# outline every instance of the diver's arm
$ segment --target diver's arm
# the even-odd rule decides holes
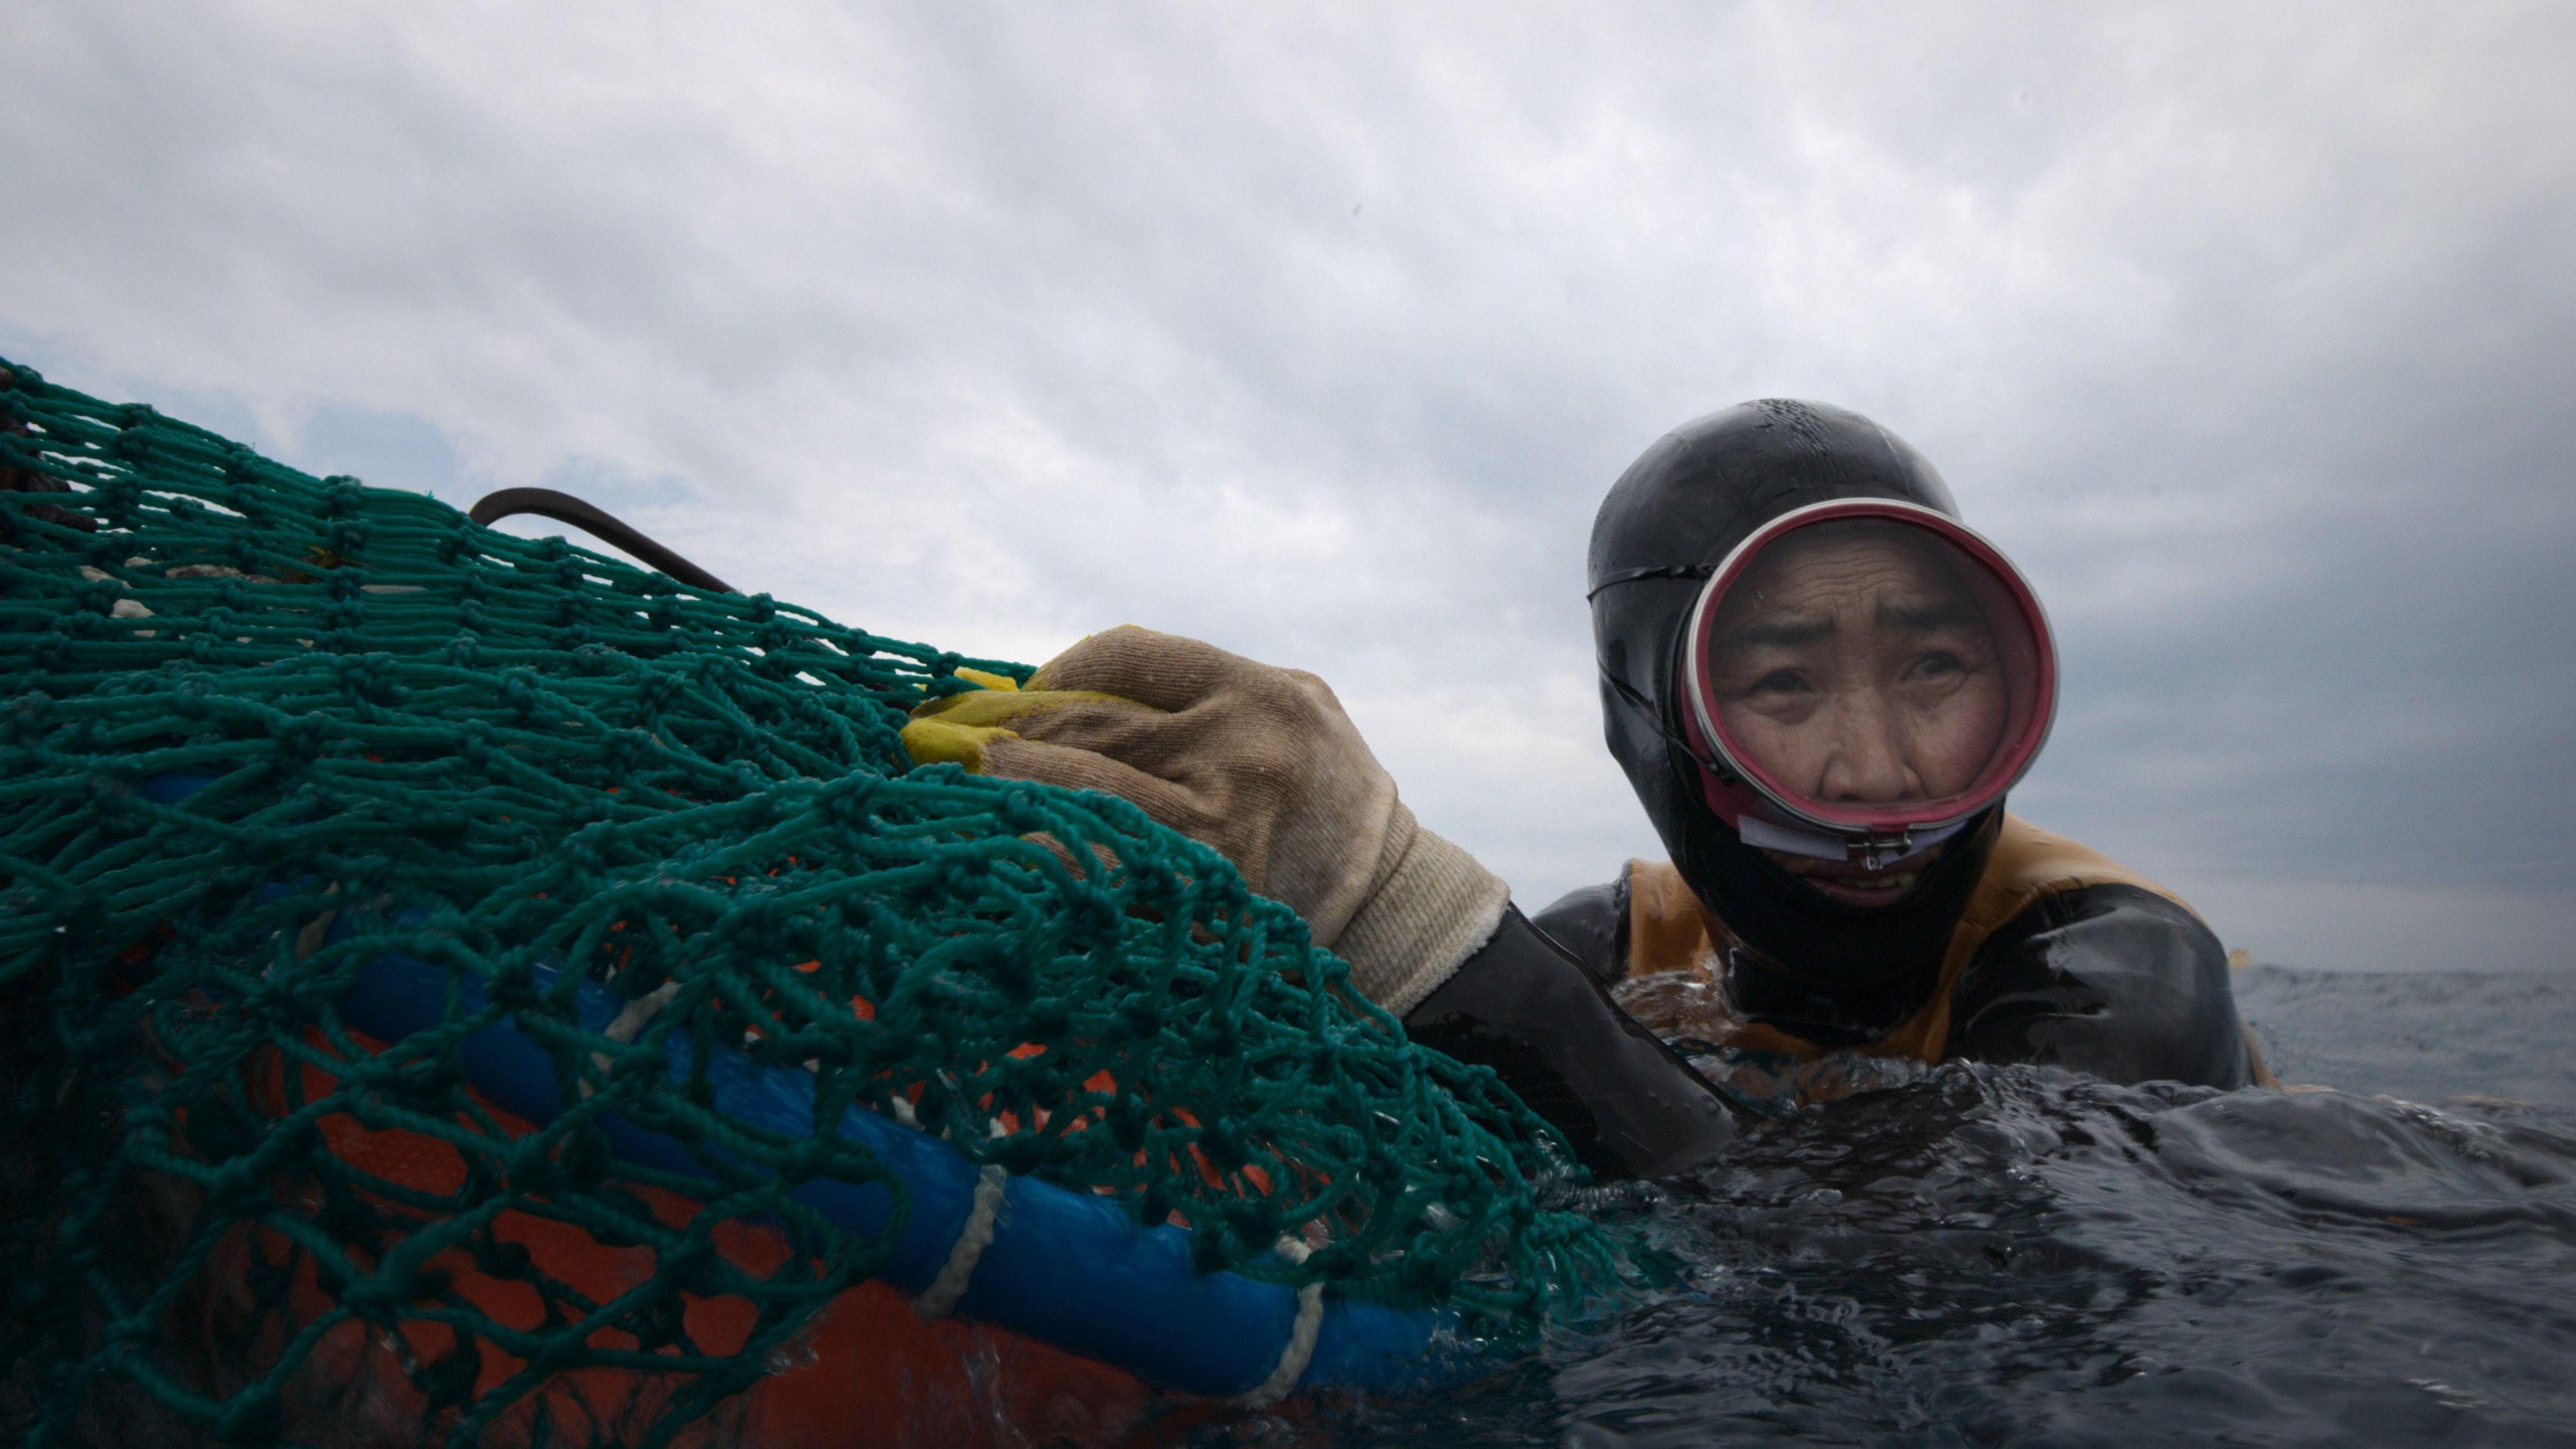
[[[1579,1160],[1597,1174],[1612,1177],[1662,1177],[1696,1166],[1716,1156],[1736,1135],[1736,1115],[1728,1101],[1659,1039],[1620,1010],[1591,972],[1514,908],[1507,910],[1493,937],[1402,1019],[1411,1039],[1463,1061],[1490,1066],[1518,1097],[1563,1133]]]
[[[2154,892],[2119,883],[2076,887],[2043,896],[1992,933],[1974,955],[1954,995],[1946,1056],[2059,1065],[2121,1083],[2165,1079],[2224,1088],[2243,1087],[2255,1079],[2220,942],[2190,910]]]
[[[1510,907],[1508,887],[1463,849],[1420,826],[1328,687],[1314,676],[1261,664],[1197,641],[1126,626],[1090,636],[1043,666],[1022,690],[966,692],[923,703],[904,730],[904,745],[917,761],[1115,794],[1227,857],[1251,888],[1297,911],[1316,942],[1350,962],[1352,986],[1434,1048],[1489,1067],[1566,1136],[1580,1161],[1606,1175],[1662,1175],[1707,1161],[1733,1134],[1732,1118],[1712,1087],[1610,1001],[1599,980]]]

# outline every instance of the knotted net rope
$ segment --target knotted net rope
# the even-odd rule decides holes
[[[904,1212],[873,1237],[838,1228],[790,1196],[800,1182],[891,1180],[856,1141],[752,1128],[667,1074],[671,1036],[812,1072],[819,1124],[855,1105],[916,1123],[978,1162],[1112,1197],[1145,1224],[1185,1223],[1201,1266],[1402,1305],[1449,1305],[1481,1332],[1520,1333],[1620,1269],[1599,1228],[1538,1204],[1536,1187],[1565,1169],[1547,1130],[1485,1072],[1411,1046],[1286,908],[1251,894],[1225,861],[1116,799],[911,765],[897,738],[910,706],[1027,668],[880,638],[768,598],[704,593],[563,542],[499,535],[430,498],[303,474],[142,406],[103,404],[0,360],[0,1048],[10,1063],[0,1113],[0,1405],[40,1442],[76,1442],[119,1393],[216,1440],[273,1441],[353,1325],[401,1347],[428,1437],[468,1443],[555,1377],[605,1367],[668,1382],[637,1441],[661,1443],[748,1386],[829,1300],[884,1265]],[[545,1046],[572,1109],[542,1126],[509,1118],[467,1086],[458,1043],[501,1020]],[[389,1044],[364,1037],[339,1011],[363,966],[393,951],[433,964],[454,985],[439,1023]],[[545,1274],[497,1223],[534,1219],[654,1258],[646,1285],[603,1302]],[[704,1171],[674,1176],[615,1159],[598,1122],[608,1112],[690,1146]],[[712,1295],[749,1305],[740,1344],[719,1352],[692,1336],[684,1306]],[[496,1317],[451,1287],[454,1265],[517,1284],[541,1310]],[[716,1249],[728,1223],[785,1232],[795,1249],[758,1272]],[[619,1031],[585,1029],[570,992],[585,979],[634,1004]],[[396,1174],[352,1142],[430,1143],[439,1170]]]

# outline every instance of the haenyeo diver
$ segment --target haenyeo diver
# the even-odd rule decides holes
[[[2266,1077],[2236,1012],[2220,942],[2182,900],[2111,860],[2006,813],[2003,800],[2047,738],[2058,684],[2050,627],[2025,578],[1995,547],[1963,525],[1947,486],[1921,454],[1863,416],[1823,404],[1765,399],[1696,419],[1655,442],[1611,487],[1591,533],[1588,576],[1607,740],[1669,852],[1526,917],[1500,881],[1457,845],[1421,828],[1322,680],[1132,626],[1089,637],[1041,668],[1025,690],[956,695],[920,709],[905,738],[918,758],[1121,796],[1229,857],[1253,889],[1291,905],[1352,968],[1353,983],[1420,1042],[1493,1068],[1598,1172],[1652,1177],[1704,1162],[1733,1137],[1747,1094],[1791,1101],[1831,1095],[1856,1064],[1953,1060],[2053,1064],[2123,1083],[2160,1079],[2232,1089]],[[1637,1018],[1643,1014],[1728,1080],[1723,1091]]]

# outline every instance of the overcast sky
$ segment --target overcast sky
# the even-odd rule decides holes
[[[14,2],[0,16],[0,352],[87,392],[150,401],[308,467],[466,502],[497,486],[543,483],[588,495],[730,579],[880,632],[1031,661],[1119,621],[1189,633],[1330,679],[1427,823],[1469,845],[1536,906],[1655,844],[1600,740],[1581,560],[1600,493],[1664,429],[1749,396],[1808,396],[1860,409],[1921,448],[2046,597],[2068,664],[2058,731],[2015,807],[2168,881],[2257,958],[2314,966],[2576,967],[2576,221],[2576,5],[1374,5],[194,5]]]

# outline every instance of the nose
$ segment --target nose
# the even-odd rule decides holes
[[[1865,689],[1841,692],[1833,701],[1833,737],[1817,787],[1817,799],[1831,802],[1874,803],[1919,798],[1924,794],[1921,779],[1910,763],[1894,703],[1877,691]]]

